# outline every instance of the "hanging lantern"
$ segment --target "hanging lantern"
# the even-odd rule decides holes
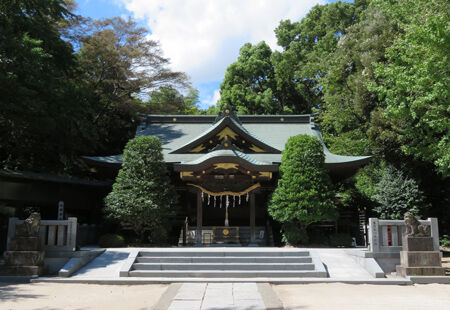
[[[249,193],[247,191],[246,198],[247,203],[249,199]]]
[[[203,203],[204,201],[204,193],[202,190],[201,195],[201,199]]]
[[[209,207],[210,203],[210,195],[208,193],[208,203],[207,203]]]
[[[214,196],[214,209],[216,206],[216,196]]]

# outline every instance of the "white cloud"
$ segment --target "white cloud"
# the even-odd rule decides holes
[[[211,95],[206,96],[206,98],[201,101],[201,107],[206,109],[211,106],[215,105],[220,99],[220,89],[216,89],[211,97]]]
[[[285,19],[298,20],[305,15],[312,6],[325,1],[321,0],[122,0],[125,4],[127,9],[134,14],[136,18],[145,18],[152,32],[151,38],[159,41],[165,56],[171,59],[172,69],[186,72],[192,77],[194,84],[205,82],[211,80],[219,80],[223,78],[226,67],[231,63],[235,61],[239,53],[239,48],[246,42],[256,43],[263,40],[273,48],[277,47],[274,32],[280,21]]]

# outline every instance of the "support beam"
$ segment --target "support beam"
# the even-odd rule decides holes
[[[256,240],[255,239],[255,196],[254,192],[251,192],[250,195],[250,243],[253,244],[254,244]]]
[[[202,245],[202,205],[201,190],[197,191],[197,218],[196,237],[196,244],[198,245]]]

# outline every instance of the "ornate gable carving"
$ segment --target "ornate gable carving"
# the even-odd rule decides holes
[[[281,153],[279,150],[267,144],[257,137],[253,135],[244,128],[235,112],[228,106],[224,111],[220,112],[213,125],[212,123],[212,128],[185,145],[171,152],[172,154],[195,153],[206,153],[223,148],[228,148],[232,146],[244,153],[262,153],[277,154]]]

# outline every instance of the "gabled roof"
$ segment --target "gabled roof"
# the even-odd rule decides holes
[[[221,149],[223,150],[218,150],[205,154],[199,158],[192,161],[188,162],[179,163],[174,165],[174,171],[188,171],[205,169],[205,168],[218,162],[225,163],[235,163],[241,165],[241,166],[251,170],[262,171],[266,171],[273,172],[278,171],[278,165],[273,164],[256,160],[249,155],[236,150],[230,149]]]
[[[220,140],[228,136],[232,140],[239,140],[239,142],[245,142],[248,146],[248,151],[251,153],[261,153],[280,154],[281,151],[266,143],[243,127],[238,120],[233,117],[233,114],[225,114],[220,119],[216,119],[215,123],[210,128],[178,148],[169,153],[173,154],[196,153],[205,153],[215,146],[212,141],[218,136]],[[238,142],[238,141],[231,141],[234,143]]]
[[[305,134],[318,137],[323,145],[325,157],[325,166],[331,170],[338,172],[354,170],[368,162],[372,156],[344,156],[331,153],[323,142],[319,129],[314,123],[314,117],[310,115],[244,115],[237,117],[225,117],[223,113],[219,116],[183,115],[147,115],[141,125],[137,128],[136,136],[150,135],[158,137],[161,141],[165,161],[170,164],[187,163],[197,163],[208,158],[205,154],[211,153],[213,148],[207,147],[200,152],[188,152],[205,141],[213,135],[217,136],[223,129],[228,128],[240,135],[256,146],[268,152],[248,152],[248,150],[242,150],[242,154],[249,156],[254,161],[271,165],[281,163],[281,154],[289,137],[300,134]],[[121,165],[121,155],[103,157],[85,157],[88,161],[106,165]]]

